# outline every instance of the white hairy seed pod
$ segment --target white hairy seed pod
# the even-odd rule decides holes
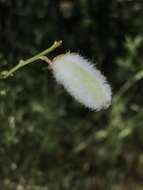
[[[53,59],[51,66],[54,76],[59,84],[62,84],[67,91],[78,101],[87,107],[93,110],[99,110],[103,108],[106,108],[110,105],[111,101],[111,89],[105,78],[100,72],[100,71],[95,68],[91,63],[79,55],[75,53],[68,53],[57,56]]]

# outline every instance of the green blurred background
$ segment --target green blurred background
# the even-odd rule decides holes
[[[63,88],[56,83],[51,73],[46,64],[39,62],[32,65],[17,72],[14,77],[0,81],[0,189],[3,190],[143,190],[143,79],[143,0],[137,0],[23,0],[0,0],[0,71],[10,68],[17,64],[20,59],[26,59],[47,48],[56,40],[63,40],[63,46],[50,54],[48,58],[53,58],[55,55],[66,52],[69,50],[78,52],[96,63],[97,67],[107,76],[108,81],[112,84],[113,96],[113,102],[109,109],[98,112],[93,112],[86,109],[65,92]]]

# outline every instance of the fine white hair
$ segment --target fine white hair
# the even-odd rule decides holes
[[[103,108],[107,108],[111,103],[111,88],[109,84],[107,82],[105,78],[101,73],[101,72],[94,67],[94,65],[84,58],[78,54],[74,53],[68,53],[57,56],[54,60],[51,65],[53,72],[55,78],[58,83],[63,85],[66,90],[78,101],[87,107],[93,110],[99,110]]]

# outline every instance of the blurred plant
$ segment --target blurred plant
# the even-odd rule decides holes
[[[30,65],[28,70],[23,69],[8,80],[0,80],[0,188],[8,190],[18,189],[31,190],[82,190],[109,190],[113,189],[124,190],[143,190],[143,92],[141,74],[138,80],[133,80],[137,74],[142,71],[143,67],[142,55],[143,43],[143,3],[139,0],[111,0],[107,1],[103,0],[62,0],[58,1],[42,0],[44,1],[34,0],[27,1],[21,0],[16,1],[0,0],[0,70],[6,70],[22,57],[33,55],[41,49],[46,49],[47,45],[55,39],[63,39],[66,46],[73,52],[80,48],[80,54],[90,57],[97,60],[97,67],[104,71],[112,84],[114,94],[112,105],[107,112],[101,111],[97,113],[91,112],[87,109],[82,108],[56,84],[50,72],[47,68],[47,64],[35,64],[34,70]]]

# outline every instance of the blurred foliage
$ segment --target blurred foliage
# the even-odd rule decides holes
[[[59,53],[65,52],[69,49],[72,51],[80,51],[81,54],[97,62],[97,67],[103,71],[112,85],[113,91],[113,100],[112,105],[108,110],[97,112],[92,112],[76,102],[65,92],[61,86],[57,85],[50,72],[45,64],[38,63],[22,70],[16,73],[14,77],[0,82],[0,189],[9,190],[123,190],[143,190],[143,90],[142,86],[143,64],[142,58],[143,42],[143,1],[139,0],[67,0],[17,0],[0,0],[0,71],[10,68],[17,63],[19,59],[27,58],[42,50],[47,48],[52,42],[59,39],[63,40],[63,47],[50,55],[51,58]]]

